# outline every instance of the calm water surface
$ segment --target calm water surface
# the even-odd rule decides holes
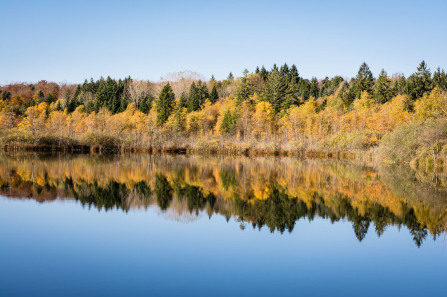
[[[338,296],[447,296],[447,249],[445,239],[447,223],[447,197],[445,176],[416,173],[406,168],[373,168],[337,161],[298,160],[291,158],[226,158],[187,156],[127,156],[113,157],[85,156],[1,155],[0,160],[0,296]]]

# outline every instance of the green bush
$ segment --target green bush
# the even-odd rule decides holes
[[[430,120],[423,122],[419,121],[415,121],[398,126],[395,130],[386,134],[383,138],[379,148],[380,157],[384,160],[393,163],[408,163],[418,156],[421,159],[429,154],[433,155],[433,148],[437,154],[442,151],[442,145],[447,139],[447,121],[443,119],[438,119],[436,120]]]

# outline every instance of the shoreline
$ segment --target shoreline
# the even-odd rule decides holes
[[[0,145],[1,152],[12,153],[32,152],[41,153],[54,153],[61,152],[71,154],[86,154],[111,155],[133,153],[164,154],[193,155],[214,155],[231,156],[235,155],[240,156],[281,156],[323,159],[346,160],[355,160],[361,152],[329,150],[301,150],[273,149],[248,148],[242,149],[228,148],[224,147],[220,149],[212,148],[208,149],[185,147],[134,147],[114,146],[92,145],[48,145],[26,144],[21,144],[17,145]],[[368,150],[363,153],[368,153]]]
[[[409,162],[401,163],[381,159],[378,147],[371,148],[367,150],[362,150],[342,151],[338,150],[298,149],[293,150],[289,149],[247,148],[245,143],[226,142],[230,145],[222,145],[218,147],[210,147],[206,148],[183,146],[155,146],[149,147],[139,146],[135,147],[122,145],[105,145],[73,144],[69,145],[45,144],[0,144],[0,151],[4,153],[51,153],[106,155],[135,154],[155,154],[193,155],[214,156],[236,156],[259,157],[293,157],[309,159],[336,160],[355,162],[359,162],[365,165],[372,166],[398,166],[410,168],[416,171],[427,173],[432,173],[434,176],[447,174],[447,156],[441,155],[435,159],[430,156],[418,156]]]

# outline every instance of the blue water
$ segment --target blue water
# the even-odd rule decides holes
[[[101,211],[95,208],[90,209],[73,200],[58,200],[51,202],[39,203],[33,200],[18,200],[0,196],[0,296],[375,296],[447,296],[447,251],[444,238],[434,239],[429,235],[420,249],[415,245],[409,231],[404,227],[389,226],[380,238],[371,230],[360,243],[353,233],[352,223],[343,220],[334,223],[317,217],[310,222],[306,219],[297,220],[292,233],[272,233],[266,228],[254,230],[247,222],[243,231],[233,217],[227,222],[224,216],[201,213],[193,220],[174,220],[154,206],[144,209],[125,212],[121,210]]]

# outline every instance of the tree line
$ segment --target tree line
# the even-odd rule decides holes
[[[87,81],[78,85],[57,84],[44,81],[33,84],[12,84],[1,87],[0,96],[0,139],[3,146],[28,144],[67,146],[76,144],[142,148],[180,148],[208,151],[223,151],[242,152],[247,150],[270,151],[325,150],[364,150],[380,145],[384,137],[392,150],[383,150],[386,155],[398,158],[399,145],[412,146],[410,153],[403,159],[416,157],[415,152],[419,149],[418,155],[428,159],[430,149],[435,149],[433,163],[440,162],[447,135],[442,128],[447,114],[447,74],[439,68],[433,74],[423,60],[414,73],[407,77],[400,75],[389,76],[383,69],[376,79],[365,62],[361,65],[356,76],[350,79],[337,76],[320,80],[314,78],[308,79],[301,77],[296,66],[283,65],[279,67],[275,65],[268,71],[263,65],[252,72],[245,70],[242,76],[236,78],[231,72],[225,80],[216,80],[213,75],[208,81],[186,76],[156,83],[128,78],[115,80],[110,77]],[[403,140],[400,136],[392,137],[410,124],[423,131],[423,135],[404,144],[395,143]]]
[[[276,64],[268,71],[264,66],[256,67],[255,71],[251,73],[246,69],[241,77],[235,79],[231,72],[226,80],[216,81],[213,75],[209,82],[197,81],[192,81],[189,88],[173,94],[174,98],[178,98],[180,102],[179,106],[187,108],[187,112],[196,111],[202,108],[207,99],[213,104],[222,97],[234,96],[238,103],[248,100],[255,93],[259,95],[261,99],[271,104],[277,114],[283,112],[292,106],[302,104],[312,97],[316,99],[335,94],[341,98],[347,107],[365,91],[370,94],[377,104],[384,104],[397,95],[404,94],[414,101],[437,86],[443,91],[447,91],[447,76],[444,70],[439,68],[432,74],[426,63],[422,61],[415,72],[407,78],[402,74],[396,74],[391,78],[384,69],[375,79],[366,62],[361,65],[356,76],[350,79],[345,79],[341,76],[329,77],[320,80],[316,78],[306,79],[301,77],[295,64],[289,67],[286,63],[278,68]],[[134,81],[130,76],[124,79],[115,80],[109,77],[96,80],[90,79],[78,85],[59,85],[42,81],[36,84],[13,84],[0,87],[0,93],[3,109],[7,104],[14,106],[16,115],[23,115],[24,111],[30,106],[45,102],[49,105],[56,102],[56,108],[73,112],[79,105],[84,105],[87,113],[98,112],[102,108],[106,108],[113,114],[125,111],[128,104],[134,102],[139,110],[145,114],[149,111],[153,103],[157,102],[161,95],[160,86],[166,83],[152,83],[148,81]],[[408,108],[411,109],[411,102],[408,102]],[[223,96],[219,96],[220,89]],[[167,105],[165,109],[170,110]]]

